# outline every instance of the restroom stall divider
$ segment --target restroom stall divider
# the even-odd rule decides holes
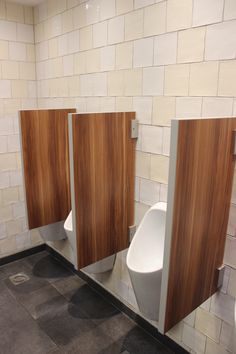
[[[27,208],[28,228],[32,229],[65,220],[71,209],[69,158],[68,118],[68,113],[75,113],[77,109],[44,109],[40,110],[23,110],[19,112],[19,118],[21,134],[22,160],[23,164],[24,184]]]
[[[164,260],[162,280],[161,298],[159,322],[159,329],[163,334],[188,315],[218,290],[219,286],[218,282],[223,260],[229,214],[235,164],[235,140],[236,118],[208,119],[172,120],[171,139],[170,166],[168,188],[168,202],[166,228]]]
[[[95,113],[71,114],[69,118],[70,151],[71,165],[71,186],[73,225],[76,233],[77,253],[77,268],[80,269],[127,248],[129,244],[129,227],[134,224],[134,192],[135,170],[135,149],[136,137],[132,138],[132,123],[135,119],[135,112],[120,112],[116,113]]]

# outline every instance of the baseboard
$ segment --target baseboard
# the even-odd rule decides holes
[[[80,277],[88,283],[92,288],[103,296],[107,301],[111,303],[117,308],[128,316],[135,322],[143,329],[155,338],[164,345],[170,349],[176,354],[188,354],[189,352],[187,351],[167,336],[160,333],[153,325],[131,309],[102,286],[95,281],[83,272],[75,270],[73,264],[71,263],[60,254],[46,244],[46,250],[62,264],[67,268],[71,270]]]
[[[46,249],[46,245],[45,244],[41,244],[43,245],[36,246],[32,248],[28,249],[25,250],[2,258],[0,258],[0,266],[7,264],[12,262],[26,257],[37,253],[42,251]]]

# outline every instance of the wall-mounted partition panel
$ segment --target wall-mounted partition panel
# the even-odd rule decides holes
[[[227,118],[223,119],[201,119],[172,121],[172,139],[169,183],[168,208],[167,215],[165,249],[162,290],[160,329],[163,333],[167,331],[195,309],[217,291],[219,274],[218,268],[222,266],[228,221],[235,160],[233,151],[234,145],[234,131],[236,127],[236,118]]]
[[[135,145],[136,139],[131,139],[131,125],[136,113],[130,112],[128,113],[119,113],[77,114],[71,115],[70,129],[73,140],[73,166],[72,170],[74,186],[72,190],[75,224],[77,243],[77,265],[79,269],[127,248],[129,243],[129,228],[134,222],[134,184],[135,162]]]
[[[29,229],[43,226],[64,220],[68,215],[71,208],[70,189],[69,160],[68,121],[68,113],[75,113],[75,109],[51,109],[47,110],[27,110],[21,111],[19,116],[21,129],[22,156],[24,171],[25,190],[27,206]]]

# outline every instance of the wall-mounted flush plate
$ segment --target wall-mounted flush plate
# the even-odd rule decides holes
[[[131,242],[135,234],[136,230],[136,225],[131,225],[133,226],[129,226],[129,242]]]
[[[223,280],[225,271],[225,267],[224,265],[218,268],[218,275],[219,273],[218,279],[218,283],[217,287],[220,288],[223,286]]]
[[[138,120],[134,119],[135,120],[131,120],[131,138],[133,139],[138,138],[139,129],[139,125]]]
[[[234,130],[233,133],[233,155],[236,156],[236,130]]]

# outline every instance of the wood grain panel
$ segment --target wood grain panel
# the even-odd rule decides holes
[[[24,170],[25,188],[27,205],[29,229],[31,229],[64,220],[68,215],[71,208],[70,195],[69,162],[68,123],[68,113],[75,113],[76,109],[59,109],[57,110],[27,110],[20,112],[20,116],[22,148]]]
[[[131,139],[131,120],[135,118],[135,113],[130,112],[128,113],[115,113],[81,114],[72,116],[73,140],[75,205],[78,260],[78,268],[84,267],[122,250],[128,247],[129,238],[128,233],[128,227],[134,223],[134,181],[135,159],[135,145],[136,139]]]
[[[165,331],[167,331],[195,309],[217,291],[218,272],[217,268],[221,266],[223,262],[224,248],[226,237],[235,162],[232,151],[233,131],[236,127],[236,118],[228,119],[180,120],[179,124],[174,202],[172,232],[167,302],[166,306]]]

